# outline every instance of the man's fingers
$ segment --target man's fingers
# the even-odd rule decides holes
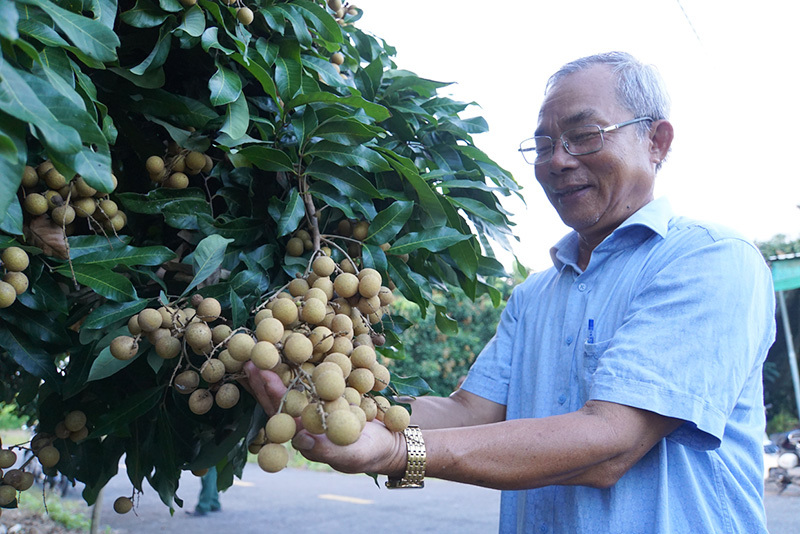
[[[283,384],[279,376],[271,371],[260,370],[254,366],[251,362],[247,362],[244,367],[247,377],[248,388],[268,415],[272,415],[277,412],[281,399],[287,388]]]

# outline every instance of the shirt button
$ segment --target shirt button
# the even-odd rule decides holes
[[[568,336],[565,340],[566,344],[569,345],[572,343],[573,339],[573,337],[572,336]]]
[[[540,524],[540,529],[539,527],[540,532],[544,533],[547,532],[547,525],[545,524]]]
[[[578,286],[578,290],[582,292],[586,291],[587,287],[588,286],[584,283],[580,283]]]
[[[563,405],[565,403],[566,399],[566,395],[562,394],[558,397],[558,403]]]

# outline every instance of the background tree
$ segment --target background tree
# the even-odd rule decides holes
[[[36,423],[37,437],[29,444],[45,465],[85,484],[84,498],[91,505],[123,457],[135,493],[148,481],[168,506],[183,504],[176,493],[181,472],[217,466],[222,490],[242,471],[248,448],[264,425],[264,416],[246,393],[231,407],[212,406],[201,416],[187,401],[189,386],[177,380],[185,370],[200,371],[208,360],[221,358],[237,331],[253,340],[257,312],[270,308],[292,280],[320,278],[310,266],[319,255],[333,258],[338,273],[375,269],[385,284],[417,306],[424,320],[435,290],[453,285],[471,300],[487,294],[497,304],[504,293],[487,279],[506,275],[492,252],[491,243],[507,244],[511,225],[496,196],[518,193],[514,179],[474,145],[472,135],[488,129],[483,119],[458,117],[469,105],[436,94],[444,85],[395,68],[391,46],[354,26],[362,11],[339,2],[256,0],[252,2],[205,0],[0,0],[0,249],[4,251],[0,295],[0,363],[4,375],[2,398]],[[382,308],[359,312],[365,334],[384,360],[403,356],[401,338],[409,322],[383,315]],[[240,372],[226,365],[222,379],[205,373],[197,386],[218,398],[222,387],[238,397]],[[424,382],[394,374],[391,386],[376,394],[427,392]],[[228,335],[202,343],[205,322]],[[445,305],[432,309],[438,324],[450,324]],[[198,319],[201,303],[213,301],[220,307]],[[283,364],[296,380],[301,365]],[[156,310],[163,322],[150,324]],[[16,502],[0,496],[4,507]]]

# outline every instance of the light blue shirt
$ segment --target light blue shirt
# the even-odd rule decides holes
[[[496,333],[474,364],[462,388],[507,407],[507,419],[537,418],[577,411],[590,399],[626,404],[686,422],[656,445],[609,490],[579,486],[551,486],[534,490],[502,492],[500,531],[535,533],[765,533],[762,440],[765,428],[761,367],[775,336],[774,297],[770,273],[757,248],[730,230],[675,216],[666,200],[659,199],[643,207],[613,232],[593,252],[585,273],[578,268],[578,236],[571,232],[550,251],[555,267],[532,275],[512,293]]]

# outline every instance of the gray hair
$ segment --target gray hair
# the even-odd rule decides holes
[[[643,64],[630,54],[623,52],[609,52],[581,58],[566,64],[548,79],[545,94],[560,80],[568,75],[596,65],[609,65],[616,78],[617,83],[616,88],[617,97],[621,105],[633,113],[635,117],[649,117],[655,120],[668,119],[670,111],[670,99],[663,80],[655,66]],[[646,121],[636,125],[640,136],[646,135],[650,126]]]

